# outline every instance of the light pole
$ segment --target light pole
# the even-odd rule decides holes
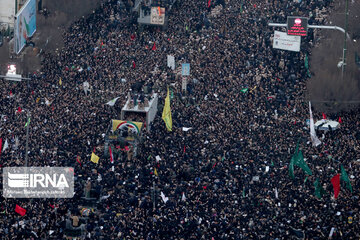
[[[343,55],[342,72],[342,78],[343,76],[345,71],[346,63],[347,44],[347,37],[348,23],[348,19],[349,13],[348,8],[349,2],[350,1],[346,0],[345,13],[345,27],[344,38]]]
[[[28,147],[29,148],[28,144],[29,140],[29,131],[30,119],[31,115],[30,111],[27,111],[27,116],[26,131],[26,146],[25,161],[25,167],[29,166],[28,165],[28,149],[29,151]]]
[[[351,39],[350,38],[347,33],[348,23],[348,0],[346,0],[346,10],[345,8],[346,14],[345,25],[345,29],[342,28],[337,26],[333,26],[317,25],[307,25],[308,28],[321,29],[339,30],[340,31],[344,33],[344,44],[343,48],[342,67],[342,77],[344,74],[346,62],[346,46],[347,48],[346,42],[347,38]],[[287,27],[287,24],[285,23],[268,23],[268,26],[275,27]]]

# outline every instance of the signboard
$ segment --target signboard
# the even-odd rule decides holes
[[[25,4],[20,10],[17,14],[16,17],[14,29],[14,40],[15,47],[14,45],[14,50],[16,54],[19,54],[22,49],[26,44],[26,40],[34,34],[36,30],[36,0],[28,0]]]
[[[159,25],[163,25],[165,21],[165,8],[157,7],[153,7],[151,8],[150,23],[152,24]]]
[[[167,55],[167,66],[173,70],[175,70],[175,60],[174,56],[170,55]]]
[[[182,76],[189,76],[190,74],[190,64],[188,63],[183,63],[182,66]]]
[[[294,36],[288,35],[284,32],[276,31],[274,31],[273,48],[291,51],[293,51],[300,52],[301,38],[300,36]]]
[[[290,35],[303,36],[307,36],[308,22],[308,18],[302,17],[288,17],[287,20],[287,34]]]
[[[118,129],[126,130],[131,129],[129,130],[135,133],[135,134],[139,134],[143,125],[143,123],[139,122],[126,121],[120,120],[114,120],[113,118],[112,123],[112,130],[113,132],[117,130]]]

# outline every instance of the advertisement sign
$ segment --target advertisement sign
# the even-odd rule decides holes
[[[308,20],[308,18],[302,17],[288,17],[287,20],[287,34],[290,35],[303,36],[307,36]]]
[[[182,66],[182,76],[189,76],[190,74],[190,64],[188,63],[183,63]]]
[[[284,32],[276,31],[274,31],[273,48],[291,51],[293,51],[300,52],[301,38],[300,36],[294,36],[288,35]]]
[[[153,7],[151,8],[150,23],[152,24],[159,25],[163,25],[165,21],[165,8],[157,7]]]
[[[14,45],[15,43],[14,50],[17,55],[18,54],[26,44],[26,40],[33,35],[36,30],[36,0],[28,0],[25,4],[19,11],[16,16],[14,30]]]

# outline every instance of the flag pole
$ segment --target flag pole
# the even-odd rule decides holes
[[[31,114],[28,110],[27,112],[27,116],[28,120],[27,118],[26,134],[26,146],[25,161],[25,167],[29,166],[28,165],[28,151],[29,145],[28,147],[29,137],[29,126],[30,124],[29,119],[31,115]]]

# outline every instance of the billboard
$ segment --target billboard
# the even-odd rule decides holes
[[[295,36],[287,35],[285,32],[275,31],[274,34],[273,44],[273,48],[291,51],[293,51],[300,52],[301,38],[300,36]]]
[[[308,18],[302,17],[292,17],[292,16],[287,18],[287,34],[290,35],[303,36],[307,36],[308,22]]]
[[[26,42],[27,38],[32,36],[36,30],[36,0],[28,0],[25,4],[19,11],[16,16],[14,28],[14,45],[15,43],[14,50],[17,55],[18,54],[26,44]]]
[[[152,24],[159,25],[163,25],[165,21],[165,8],[157,7],[153,7],[151,8],[150,23]]]

